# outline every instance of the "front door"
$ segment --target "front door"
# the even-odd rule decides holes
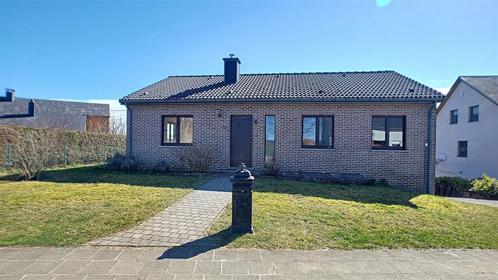
[[[238,167],[241,163],[245,163],[247,167],[252,167],[252,116],[231,116],[230,149],[230,167]]]

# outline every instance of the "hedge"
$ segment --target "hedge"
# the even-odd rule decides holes
[[[22,174],[24,177],[31,178],[37,175],[41,170],[56,166],[71,164],[83,164],[104,162],[109,157],[117,153],[123,153],[125,150],[125,135],[91,133],[70,131],[55,129],[40,129],[21,127],[0,126],[0,166],[15,169],[29,169],[33,167],[40,170],[27,171],[34,174]]]
[[[436,195],[452,197],[466,197],[486,199],[491,199],[498,200],[498,179],[492,178],[483,173],[483,178],[479,178],[471,180],[463,178],[457,177],[436,177],[436,184],[435,193]]]
[[[436,186],[435,190],[435,194],[437,195],[453,197],[463,197],[465,193],[469,191],[472,186],[472,181],[464,178],[456,177],[437,177],[435,186]]]

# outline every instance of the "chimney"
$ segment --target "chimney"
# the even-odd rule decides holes
[[[232,84],[237,83],[237,82],[239,78],[240,65],[240,61],[236,56],[235,58],[233,53],[229,55],[231,57],[227,58],[223,58],[224,62],[224,82],[227,84]]]
[[[0,101],[11,102],[15,101],[15,90],[13,89],[7,89],[5,90],[6,94],[5,98],[0,98],[1,99]]]
[[[33,99],[29,101],[28,106],[28,115],[30,116],[34,116],[35,114],[35,103]]]

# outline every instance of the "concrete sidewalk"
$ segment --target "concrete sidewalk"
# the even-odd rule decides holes
[[[135,279],[155,280],[164,279],[256,279],[260,280],[267,279],[498,279],[498,250],[425,250],[421,251],[401,250],[367,250],[345,251],[336,250],[314,251],[274,250],[240,250],[222,249],[210,250],[200,247],[154,248],[78,247],[70,248],[0,248],[0,280],[35,279],[40,280],[71,279],[76,280]]]
[[[468,198],[450,197],[445,197],[447,198],[456,201],[469,203],[483,205],[494,207],[498,207],[498,201],[494,200],[476,199],[472,198]]]

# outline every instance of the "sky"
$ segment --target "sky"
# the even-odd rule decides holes
[[[46,1],[0,0],[0,88],[14,88],[20,97],[72,100],[87,100],[110,103],[115,110],[116,100],[134,91],[171,75],[223,74],[223,58],[232,52],[241,59],[241,73],[394,70],[445,93],[459,75],[498,74],[498,0],[404,0],[294,1],[253,0],[249,1],[92,1]]]

